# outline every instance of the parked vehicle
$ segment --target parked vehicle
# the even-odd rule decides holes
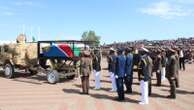
[[[85,49],[89,49],[88,43],[89,45],[90,43],[91,42],[83,41],[68,40],[58,41],[39,41],[36,43],[26,43],[26,38],[24,35],[20,35],[17,39],[17,43],[13,44],[14,43],[10,44],[1,45],[0,48],[0,66],[3,67],[4,72],[4,76],[7,78],[14,78],[16,69],[17,70],[25,70],[26,72],[30,72],[31,74],[42,73],[46,74],[48,82],[52,84],[53,84],[57,83],[60,79],[61,78],[65,78],[72,79],[79,73],[78,69],[79,65],[79,60],[80,52],[84,50]]]

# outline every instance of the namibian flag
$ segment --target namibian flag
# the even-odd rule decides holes
[[[80,48],[77,47],[72,45],[64,44],[53,44],[49,47],[48,51],[44,52],[43,53],[44,56],[47,57],[58,57],[67,58],[71,58],[78,57],[80,54]]]

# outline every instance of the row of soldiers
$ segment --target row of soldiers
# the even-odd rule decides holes
[[[163,49],[159,49],[156,51],[150,51],[147,49],[143,47],[137,49],[128,48],[124,49],[120,49],[114,50],[116,49],[111,48],[108,57],[108,71],[109,71],[112,84],[112,90],[110,91],[115,91],[119,94],[118,95],[117,101],[121,101],[125,100],[125,93],[132,93],[133,75],[133,74],[135,70],[138,74],[138,78],[140,82],[141,98],[139,104],[148,104],[149,102],[148,98],[152,93],[152,76],[155,71],[156,75],[157,81],[157,86],[161,86],[162,81],[166,79],[167,78],[170,84],[170,95],[166,97],[175,99],[176,97],[176,87],[179,87],[178,79],[178,75],[179,59],[176,50],[172,49],[173,48]],[[100,81],[101,63],[101,56],[99,51],[98,50],[94,50],[94,54],[91,56],[89,52],[85,51],[81,54],[81,59],[80,68],[82,83],[83,92],[84,94],[88,94],[89,90],[89,80],[90,72],[93,71],[95,79],[95,89],[100,89],[101,87]],[[126,88],[126,91],[124,91],[124,84]]]
[[[140,103],[141,104],[147,104],[149,103],[148,98],[148,96],[150,96],[152,92],[152,84],[151,80],[154,72],[156,73],[157,82],[157,86],[161,86],[161,82],[167,78],[170,84],[170,88],[171,94],[166,97],[175,99],[176,97],[176,87],[179,87],[178,73],[179,69],[179,58],[176,50],[169,48],[167,50],[161,49],[159,49],[155,51],[150,51],[143,47],[139,49],[135,51],[135,50],[128,48],[124,50],[123,49],[119,49],[116,54],[114,49],[110,49],[110,54],[108,58],[109,70],[110,74],[115,74],[111,76],[112,82],[112,86],[113,90],[117,90],[118,94],[118,100],[124,100],[124,84],[124,82],[127,90],[125,92],[128,93],[132,93],[133,73],[136,70],[138,74],[138,78],[140,82],[140,88],[142,97]],[[116,83],[116,87],[114,83],[114,81],[115,83],[113,76],[115,76]]]

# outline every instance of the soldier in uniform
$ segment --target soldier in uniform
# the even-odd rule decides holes
[[[175,80],[176,88],[179,88],[180,84],[179,86],[179,73],[180,67],[179,69],[180,61],[178,53],[179,49],[174,49],[176,50],[175,55],[177,68],[176,69],[176,75]]]
[[[185,57],[184,50],[181,48],[177,50],[179,55],[179,61],[180,71],[181,69],[185,70]]]
[[[162,62],[161,52],[158,48],[157,55],[157,56],[155,60],[156,60],[155,63],[156,64],[153,66],[157,66],[155,68],[156,70],[156,72],[157,84],[155,85],[160,86],[161,86],[161,76]]]
[[[92,69],[92,60],[90,54],[90,52],[89,51],[85,51],[81,53],[80,66],[80,73],[81,77],[82,89],[83,94],[89,94],[89,77],[91,73]]]
[[[161,81],[162,81],[166,80],[166,76],[165,78],[166,74],[166,51],[164,49],[160,49],[162,50],[161,57],[161,62],[162,66],[161,73]]]
[[[112,89],[109,91],[113,92],[117,91],[116,83],[115,76],[115,72],[116,58],[115,51],[112,47],[110,50],[110,52],[108,58],[108,69],[110,76],[110,77],[112,84]]]
[[[145,48],[141,48],[139,52],[140,52],[141,58],[141,60],[139,64],[140,74],[141,76],[140,81],[141,97],[141,102],[140,100],[139,104],[147,104],[149,103],[148,96],[150,93],[151,95],[151,84],[149,82],[151,81],[152,65],[153,67],[152,60],[148,54],[149,51]],[[148,89],[149,87],[149,91]]]
[[[133,48],[132,55],[133,53],[133,64],[132,62],[133,66],[132,68],[133,68],[132,74],[133,76],[133,72],[136,71],[138,72],[138,79],[140,82],[140,74],[138,69],[138,65],[140,61],[141,58],[139,54],[138,55],[138,50],[139,49]],[[133,82],[133,79],[132,80]]]
[[[97,90],[101,88],[100,78],[101,64],[101,55],[99,50],[98,49],[94,49],[93,60],[92,59],[93,67],[94,71],[93,69],[94,73],[95,81],[95,89],[97,89]]]
[[[131,52],[131,49],[129,48],[127,48],[125,52],[126,57],[126,61],[125,72],[126,73],[125,76],[125,82],[124,80],[126,88],[126,90],[127,88],[126,93],[132,93],[132,89],[133,77],[133,71],[132,73],[133,69],[133,56]]]
[[[166,77],[168,80],[170,84],[170,95],[166,97],[168,98],[172,98],[175,99],[176,97],[176,82],[175,78],[176,80],[177,70],[177,62],[178,62],[175,55],[176,51],[170,48],[169,48],[167,53],[168,61],[167,59],[166,72]]]
[[[118,51],[118,55],[116,61],[116,70],[115,74],[117,89],[118,96],[117,100],[120,101],[121,101],[125,100],[124,93],[124,83],[125,71],[126,59],[124,54],[123,53],[123,49],[119,49]]]

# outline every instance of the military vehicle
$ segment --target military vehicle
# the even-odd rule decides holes
[[[48,82],[52,84],[54,84],[58,82],[60,78],[65,78],[72,79],[77,75],[78,75],[79,71],[78,66],[79,68],[79,60],[80,52],[84,50],[89,48],[88,44],[92,43],[91,42],[81,41],[70,40],[56,41],[39,41],[36,43],[26,43],[26,39],[25,35],[19,35],[16,40],[17,44],[9,44],[1,45],[0,54],[0,66],[2,66],[4,70],[4,76],[7,78],[14,78],[15,74],[15,70],[25,70],[26,72],[30,72],[31,74],[42,73],[46,74]]]

